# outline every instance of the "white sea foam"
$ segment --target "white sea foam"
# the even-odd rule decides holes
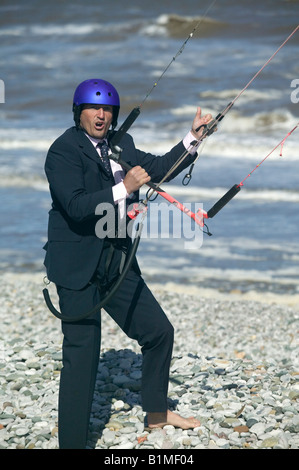
[[[24,127],[20,128],[18,127],[17,129],[13,128],[4,128],[0,129],[0,149],[8,150],[13,149],[19,149],[23,148],[37,150],[47,150],[53,142],[65,129],[29,129]]]
[[[16,37],[29,36],[85,36],[90,35],[95,33],[103,35],[110,33],[110,37],[113,38],[111,35],[111,30],[117,31],[119,33],[123,31],[128,31],[141,28],[141,32],[143,31],[143,27],[141,18],[136,20],[131,20],[119,22],[109,22],[111,21],[103,22],[99,21],[82,23],[83,22],[61,24],[61,25],[54,23],[49,23],[41,25],[37,24],[21,25],[17,25],[6,27],[0,29],[0,36],[18,36]]]
[[[17,140],[3,139],[0,143],[0,149],[7,150],[30,149],[43,151],[48,150],[50,146],[53,141],[51,139],[33,138],[32,139],[24,140],[26,139],[21,140]]]
[[[232,108],[232,109],[219,124],[220,129],[227,134],[236,133],[250,133],[259,134],[262,132],[268,132],[274,130],[278,132],[285,129],[291,130],[298,122],[298,118],[292,115],[290,111],[283,109],[267,112],[258,112],[252,115],[247,116]],[[176,116],[190,116],[190,118],[195,117],[196,105],[185,105],[170,110],[171,113]],[[221,109],[220,106],[218,109],[205,107],[202,110],[204,114],[211,113],[213,117],[224,110],[226,106]]]
[[[230,188],[220,187],[212,187],[208,188],[204,187],[199,188],[192,186],[188,187],[184,186],[178,186],[169,184],[165,184],[161,186],[165,191],[182,202],[192,202],[197,201],[198,203],[210,200],[216,201],[222,197]],[[257,190],[253,190],[243,187],[236,197],[239,201],[249,200],[267,203],[280,202],[284,202],[299,203],[299,191],[287,190]],[[35,175],[15,175],[8,173],[0,175],[0,187],[7,188],[13,188],[28,187],[40,191],[49,191],[48,183],[45,177],[34,174]],[[141,193],[141,197],[145,197],[146,192],[142,188]]]
[[[247,89],[242,95],[242,100],[243,104],[247,102],[250,102],[258,100],[269,100],[278,99],[285,95],[285,90],[277,89],[267,89],[261,90],[257,90]],[[215,103],[215,100],[223,100],[232,101],[240,93],[240,89],[229,89],[225,90],[218,91],[214,90],[208,90],[202,92],[198,95],[203,98],[211,98]]]
[[[256,165],[271,152],[271,160],[280,158],[280,144],[286,136],[282,154],[285,161],[299,161],[298,142],[299,127],[287,138],[288,133],[297,125],[298,121],[287,109],[279,112],[265,113],[257,113],[252,116],[244,116],[233,110],[218,124],[219,130],[206,140],[203,152],[203,156],[219,156],[231,159],[245,159],[256,161]],[[146,151],[158,154],[163,154],[179,141],[189,129],[196,110],[195,106],[187,105],[170,111],[173,115],[181,117],[177,130],[174,123],[171,128],[163,127],[157,132],[156,126],[147,126],[140,128],[138,122],[131,132],[138,147]],[[218,113],[210,109],[204,109],[204,113],[210,112],[213,117]],[[191,123],[188,123],[187,116],[189,117]]]
[[[193,264],[186,263],[186,258],[182,258],[180,262],[174,266],[170,266],[168,258],[164,265],[163,261],[153,257],[142,254],[139,260],[140,267],[147,275],[153,278],[161,276],[161,272],[166,269],[167,275],[165,273],[165,282],[180,279],[183,284],[188,284],[200,286],[206,280],[212,279],[215,284],[221,285],[224,281],[237,285],[243,283],[251,284],[252,288],[257,284],[264,284],[265,286],[270,285],[274,282],[282,287],[286,285],[292,285],[294,290],[299,291],[299,280],[295,277],[296,271],[294,267],[277,273],[270,270],[261,271],[257,269],[229,269],[213,268],[203,265],[205,260],[201,259],[201,266]],[[200,256],[204,256],[206,248],[204,244],[200,252]],[[230,255],[227,259],[232,259]],[[217,253],[213,254],[216,258]],[[256,261],[258,267],[258,258]]]
[[[296,260],[299,254],[298,247],[293,245],[285,246],[275,243],[264,242],[244,237],[232,239],[204,239],[203,244],[197,252],[184,250],[178,241],[159,240],[159,251],[156,244],[152,244],[151,240],[144,240],[142,246],[148,250],[141,250],[139,263],[146,274],[153,277],[158,276],[165,270],[167,280],[185,279],[186,284],[195,284],[210,278],[220,283],[225,280],[236,283],[241,282],[270,284],[274,282],[283,286],[287,284],[292,286],[299,291],[299,281]],[[275,269],[259,269],[260,264],[276,252],[281,253],[292,265]],[[167,242],[172,253],[171,257],[163,258],[163,246]],[[244,264],[244,269],[229,266],[241,260]],[[210,267],[212,259],[218,266]],[[254,261],[256,268],[249,267]],[[226,268],[218,267],[222,263]]]
[[[252,116],[245,116],[236,111],[232,110],[229,115],[221,123],[221,127],[224,132],[231,133],[239,132],[246,133],[253,132],[259,134],[262,132],[276,131],[279,133],[285,130],[291,130],[298,122],[298,118],[293,117],[292,113],[285,109],[268,112],[260,112],[256,113]]]

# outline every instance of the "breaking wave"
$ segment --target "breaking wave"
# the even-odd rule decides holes
[[[164,14],[159,16],[155,22],[142,28],[142,32],[147,35],[154,35],[167,36],[175,38],[187,37],[193,29],[200,23],[200,27],[194,34],[194,36],[201,36],[205,37],[218,34],[222,29],[228,26],[226,23],[218,21],[208,17],[204,18],[199,16],[182,16],[174,14]]]

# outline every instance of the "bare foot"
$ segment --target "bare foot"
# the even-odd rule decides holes
[[[193,417],[185,418],[167,409],[167,412],[163,413],[158,412],[156,413],[147,413],[148,427],[151,428],[161,428],[166,425],[172,425],[179,428],[183,429],[187,429],[194,428],[200,426],[200,421]]]

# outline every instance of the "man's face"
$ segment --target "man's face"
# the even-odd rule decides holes
[[[90,136],[97,139],[101,139],[105,138],[112,122],[113,116],[113,106],[107,105],[99,105],[87,104],[83,106],[83,108],[80,117],[80,125],[88,134]]]

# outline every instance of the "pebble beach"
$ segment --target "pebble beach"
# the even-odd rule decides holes
[[[196,416],[201,422],[200,426],[191,430],[182,430],[169,426],[149,431],[140,402],[141,368],[142,358],[138,344],[126,337],[104,311],[102,317],[102,348],[90,423],[89,449],[148,449],[152,450],[199,449],[299,449],[299,435],[298,302],[296,297],[234,292],[223,294],[218,292],[191,288],[183,293],[175,285],[152,285],[152,289],[176,329],[169,389],[169,407],[184,416]],[[61,366],[61,341],[60,322],[47,310],[42,296],[43,274],[6,274],[1,276],[0,391],[0,449],[58,449],[57,408],[59,380]]]

